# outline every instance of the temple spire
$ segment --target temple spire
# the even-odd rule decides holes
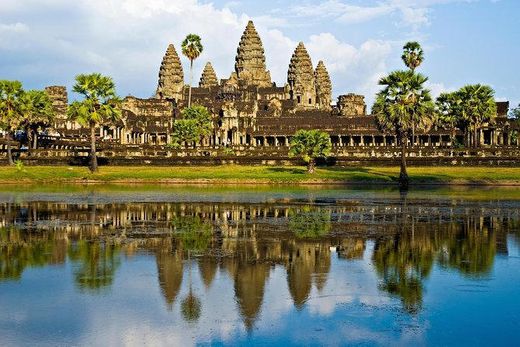
[[[332,95],[332,86],[329,74],[322,60],[320,60],[317,66],[315,71],[315,75],[317,103],[321,109],[325,109],[327,110],[331,109]]]
[[[162,61],[160,68],[158,85],[156,94],[157,98],[163,99],[174,100],[176,101],[182,99],[184,86],[184,75],[181,62],[173,44],[170,44],[167,49]]]
[[[199,87],[203,88],[207,88],[215,86],[218,86],[218,80],[215,72],[210,62],[207,62],[202,73],[199,84]]]
[[[314,69],[311,59],[302,41],[300,42],[293,53],[290,63],[288,73],[288,81],[291,99],[296,100],[298,108],[314,108],[316,103],[316,93]]]
[[[237,74],[239,82],[246,85],[255,85],[261,87],[268,87],[272,86],[270,73],[266,69],[264,49],[260,38],[252,21],[249,21],[243,34],[240,41],[235,62],[235,70]]]

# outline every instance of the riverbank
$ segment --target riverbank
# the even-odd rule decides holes
[[[399,172],[399,167],[373,167],[351,168],[330,167],[318,168],[315,174],[307,174],[305,168],[300,167],[242,166],[229,165],[225,166],[165,167],[152,167],[146,166],[124,167],[120,166],[102,167],[97,173],[91,174],[87,168],[83,167],[52,166],[0,167],[0,183],[8,184],[33,183],[152,183],[175,184],[206,184],[210,183],[227,184],[372,184],[395,185]],[[466,167],[410,167],[409,172],[411,185],[477,185],[488,186],[499,185],[520,186],[520,168]]]

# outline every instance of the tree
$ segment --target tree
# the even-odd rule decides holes
[[[192,106],[191,105],[192,84],[193,80],[193,63],[195,59],[199,57],[203,50],[203,47],[201,43],[201,37],[195,34],[189,34],[182,43],[182,52],[190,61],[190,81],[189,88],[188,107]]]
[[[288,228],[293,232],[298,239],[317,239],[327,234],[331,231],[331,211],[324,209],[312,209],[309,207],[305,207],[301,210],[295,211],[291,211]]]
[[[22,111],[21,98],[24,92],[22,87],[22,83],[18,81],[0,80],[0,130],[2,130],[6,133],[7,147],[7,156],[9,165],[14,165],[10,141],[12,141],[14,132],[19,129],[22,118]]]
[[[302,129],[297,131],[295,135],[291,138],[289,156],[300,156],[307,163],[308,173],[315,173],[315,168],[316,158],[329,156],[331,149],[331,144],[330,137],[327,133],[317,130],[304,130]]]
[[[478,84],[473,85],[466,85],[456,92],[460,102],[459,110],[461,119],[467,136],[467,145],[469,146],[478,147],[478,131],[484,123],[492,122],[496,116],[497,110],[496,103],[494,97],[494,91],[490,86]]]
[[[113,122],[117,120],[121,117],[121,101],[117,96],[115,90],[115,85],[112,78],[96,73],[90,74],[81,74],[76,77],[76,82],[73,87],[73,91],[84,96],[84,100],[80,101],[75,101],[69,106],[68,113],[69,118],[76,121],[81,125],[90,128],[91,151],[90,152],[90,167],[91,172],[95,172],[98,168],[96,152],[96,127],[107,122]]]
[[[99,241],[91,242],[88,240],[79,240],[70,246],[68,254],[70,259],[74,265],[74,275],[76,284],[80,289],[94,292],[98,292],[102,289],[110,286],[113,282],[116,272],[120,265],[120,246]]]
[[[421,46],[418,42],[413,41],[411,42],[407,42],[403,47],[403,53],[401,57],[404,63],[410,70],[415,71],[415,69],[419,67],[424,60],[424,54],[423,50]]]
[[[377,121],[382,131],[394,133],[401,145],[401,166],[400,170],[399,183],[402,188],[407,188],[409,183],[406,160],[408,145],[408,138],[416,125],[425,131],[429,129],[433,122],[434,107],[429,90],[425,89],[424,85],[428,78],[420,74],[415,73],[411,70],[405,71],[395,71],[380,80],[379,84],[385,87],[376,96],[376,100],[373,106],[372,113],[377,117]]]
[[[21,104],[23,115],[22,125],[26,132],[29,144],[28,148],[37,148],[37,140],[38,130],[50,126],[51,123],[54,116],[54,112],[51,99],[45,91],[35,90],[31,90],[23,93],[21,100]]]
[[[435,107],[438,125],[444,128],[448,128],[450,130],[450,134],[452,146],[455,142],[455,134],[456,128],[462,128],[462,121],[460,108],[461,100],[456,92],[452,93],[441,93],[437,99]]]
[[[520,121],[520,103],[516,108],[512,109],[509,114],[510,116],[510,118],[517,120],[515,121]]]
[[[183,109],[181,113],[182,117],[174,122],[173,137],[173,144],[178,146],[183,142],[187,143],[200,141],[211,134],[211,132],[213,125],[212,119],[210,114],[206,107],[197,105]]]
[[[414,41],[406,43],[403,47],[403,53],[401,58],[406,66],[413,72],[420,66],[424,59],[424,53],[419,43]],[[416,124],[414,124],[419,121],[414,116],[412,120],[414,123],[412,126],[411,137],[411,146],[413,147],[415,140],[415,132]]]

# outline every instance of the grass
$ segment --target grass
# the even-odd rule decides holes
[[[150,166],[136,167],[124,167],[120,166],[102,167],[97,173],[92,174],[84,167],[50,166],[26,166],[21,169],[14,167],[0,167],[0,183],[88,183],[92,182],[121,183],[209,183],[280,184],[284,183],[305,184],[325,184],[329,183],[354,184],[395,184],[399,173],[399,167],[323,168],[318,168],[315,174],[309,175],[303,167],[240,166],[232,165],[223,166],[171,167],[154,167]],[[410,167],[409,173],[412,184],[421,185],[520,185],[520,168],[470,167]]]

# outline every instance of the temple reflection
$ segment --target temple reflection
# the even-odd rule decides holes
[[[280,267],[285,270],[288,291],[295,307],[300,311],[304,308],[314,288],[318,294],[326,288],[334,256],[341,261],[359,260],[366,256],[371,260],[379,281],[379,289],[401,300],[403,309],[413,314],[421,310],[424,292],[424,281],[429,277],[434,265],[454,269],[464,276],[479,277],[490,275],[497,254],[508,254],[508,239],[518,243],[519,211],[504,205],[481,206],[469,204],[460,207],[456,201],[444,201],[432,206],[398,200],[386,204],[336,203],[316,205],[306,202],[283,201],[270,204],[193,203],[72,204],[48,202],[0,203],[0,280],[19,280],[27,268],[70,263],[75,284],[79,290],[91,293],[110,288],[117,274],[122,258],[144,251],[155,257],[159,285],[167,307],[171,309],[177,303],[184,319],[189,322],[196,322],[201,314],[203,292],[192,287],[192,276],[199,275],[207,293],[220,269],[226,273],[233,284],[236,306],[247,330],[251,330],[261,315],[266,290],[273,268]],[[367,254],[367,240],[374,240],[373,254]]]

